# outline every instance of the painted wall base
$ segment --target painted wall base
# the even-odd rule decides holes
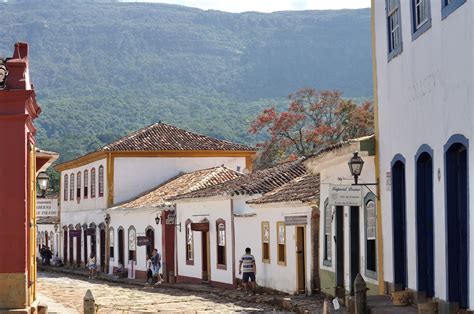
[[[0,313],[2,310],[15,309],[25,309],[27,306],[28,291],[27,288],[27,273],[0,273]]]

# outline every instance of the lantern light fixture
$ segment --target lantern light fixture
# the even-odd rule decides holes
[[[38,174],[37,179],[38,187],[41,192],[42,197],[44,198],[49,185],[50,178],[48,174],[47,173],[43,171]]]

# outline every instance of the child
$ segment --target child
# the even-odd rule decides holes
[[[96,272],[97,267],[96,262],[96,258],[94,253],[91,253],[88,261],[89,275],[89,279],[94,279],[97,277]]]

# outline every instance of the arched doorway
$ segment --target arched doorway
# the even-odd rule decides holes
[[[88,251],[87,234],[87,224],[83,224],[82,226],[83,230],[83,235],[84,239],[83,243],[84,249],[84,259],[85,263],[84,264],[85,268],[87,268],[88,255]]]
[[[69,238],[69,257],[68,259],[70,266],[74,266],[74,237],[70,235]],[[74,230],[74,226],[72,225],[73,224],[69,225],[69,231],[73,231]]]
[[[146,230],[146,236],[148,240],[148,243],[146,247],[146,254],[151,257],[152,250],[155,248],[155,245],[154,241],[155,237],[154,230],[152,227],[148,227]]]
[[[416,221],[417,243],[417,261],[418,283],[418,291],[424,291],[427,297],[434,297],[434,291],[434,232],[433,209],[433,163],[431,154],[426,151],[417,155],[416,164]]]
[[[82,234],[81,233],[81,229],[82,229],[80,224],[77,224],[75,228],[77,233],[76,242],[76,266],[79,267],[81,266],[81,244],[81,238]],[[85,261],[87,261],[86,259]]]
[[[105,252],[106,248],[105,246],[106,242],[105,225],[106,224],[101,224],[99,225],[100,231],[100,259],[99,264],[100,262],[100,268],[102,272],[105,272]]]
[[[124,259],[124,232],[123,227],[120,227],[118,231],[118,262],[124,266],[125,268]]]
[[[47,231],[44,232],[45,246],[48,247],[49,247],[49,235]]]
[[[64,226],[63,229],[64,234],[63,241],[63,264],[66,265],[68,261],[67,255],[68,249],[68,231],[67,226]]]
[[[91,223],[89,226],[89,230],[88,233],[90,236],[90,245],[91,253],[93,252],[96,258],[96,262],[98,260],[97,253],[97,246],[96,231],[97,227],[95,223]]]
[[[446,176],[445,180],[446,194],[446,203],[447,257],[447,280],[448,284],[447,291],[449,302],[455,302],[459,304],[460,308],[468,308],[468,293],[469,271],[468,273],[469,258],[468,241],[469,243],[468,216],[468,159],[467,140],[462,136],[456,136],[445,145],[445,158]]]
[[[407,288],[407,262],[406,239],[406,196],[405,173],[405,161],[402,156],[397,156],[392,163],[392,201],[393,243],[394,265],[394,282],[398,291]]]

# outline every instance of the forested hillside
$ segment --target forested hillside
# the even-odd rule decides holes
[[[247,133],[249,122],[262,108],[274,103],[284,103],[284,97],[302,87],[315,87],[321,89],[341,89],[345,97],[370,98],[372,94],[370,36],[370,13],[368,9],[358,10],[279,12],[270,14],[254,13],[235,14],[159,4],[68,1],[12,1],[0,4],[0,55],[9,56],[15,41],[27,41],[30,46],[30,62],[31,74],[43,111],[37,122],[39,129],[39,142],[42,148],[59,151],[65,160],[95,149],[129,131],[160,120],[198,132],[238,142],[254,143],[255,139]]]

